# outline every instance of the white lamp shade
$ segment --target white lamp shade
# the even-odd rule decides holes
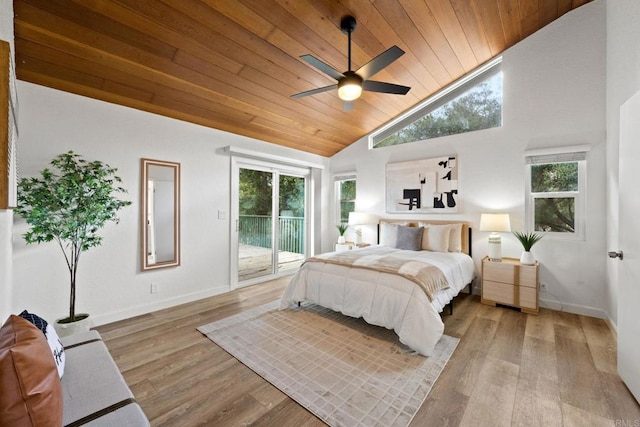
[[[501,232],[511,232],[510,223],[510,219],[509,214],[505,213],[481,213],[480,227],[480,231]]]
[[[378,218],[374,215],[362,212],[349,212],[348,225],[360,225],[375,224],[378,222]]]

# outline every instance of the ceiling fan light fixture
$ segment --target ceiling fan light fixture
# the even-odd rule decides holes
[[[339,81],[338,86],[338,95],[341,100],[346,101],[352,101],[357,99],[361,96],[362,90],[363,79],[355,73],[351,72],[347,72],[344,78]]]

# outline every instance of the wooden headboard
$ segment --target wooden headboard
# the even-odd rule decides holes
[[[471,224],[466,221],[445,220],[415,219],[384,219],[380,219],[379,224],[384,223],[394,223],[413,227],[417,227],[419,223],[424,224],[444,225],[449,224],[462,224],[462,238],[461,245],[462,251],[472,257],[472,250],[471,243],[472,233]],[[378,244],[380,241],[380,225],[378,225]]]

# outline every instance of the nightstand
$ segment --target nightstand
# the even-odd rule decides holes
[[[482,294],[481,303],[490,305],[503,304],[520,308],[523,313],[538,314],[539,309],[538,300],[539,287],[538,272],[539,265],[537,261],[534,265],[522,265],[518,259],[508,258],[502,258],[502,262],[489,261],[488,256],[482,259]]]
[[[335,252],[342,252],[347,250],[351,250],[355,248],[360,248],[370,246],[370,244],[368,243],[363,243],[357,244],[353,242],[346,242],[342,244],[336,243],[335,246]]]

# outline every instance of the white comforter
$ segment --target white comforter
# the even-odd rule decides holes
[[[414,282],[397,275],[365,269],[321,262],[306,262],[292,278],[282,297],[280,308],[285,309],[298,302],[309,301],[353,317],[361,317],[368,323],[394,330],[399,337],[400,341],[419,353],[428,356],[444,332],[444,325],[439,314],[447,303],[466,285],[471,282],[475,274],[474,262],[468,255],[461,253],[447,253],[424,251],[401,251],[396,255],[410,256],[414,259],[417,255],[442,270],[449,283],[449,289],[438,292],[431,303],[426,294]],[[356,250],[366,251],[366,248]]]

